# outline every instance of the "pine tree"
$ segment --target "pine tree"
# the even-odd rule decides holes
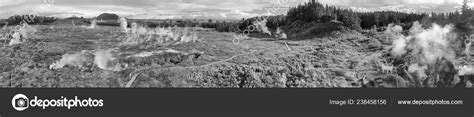
[[[470,9],[468,5],[468,0],[463,0],[462,11],[463,14],[468,13],[468,12]]]

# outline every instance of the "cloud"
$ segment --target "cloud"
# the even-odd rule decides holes
[[[0,0],[0,4],[1,2],[0,7],[1,8],[3,9],[3,7],[14,6],[22,4],[26,2],[25,0]]]
[[[88,17],[94,17],[102,13],[114,13],[133,18],[179,18],[183,17],[202,18],[208,17],[217,18],[238,18],[272,14],[276,15],[285,13],[289,8],[308,1],[309,0],[158,0],[71,0],[53,0],[52,7],[46,9],[38,10],[40,15],[44,14],[59,17],[69,17],[73,15]],[[317,0],[324,4],[334,5],[345,8],[357,9],[363,11],[369,11],[385,9],[426,12],[443,12],[454,11],[462,4],[462,0]],[[0,18],[5,18],[12,15],[19,14],[26,14],[31,11],[31,8],[36,8],[44,4],[42,0],[0,0],[2,4],[0,4]],[[268,12],[268,8],[276,8],[276,11]]]
[[[401,0],[404,2],[402,3],[411,4],[432,4],[436,5],[447,4],[457,4],[461,5],[463,1],[464,0]]]

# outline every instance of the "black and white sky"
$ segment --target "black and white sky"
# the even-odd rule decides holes
[[[287,8],[309,0],[0,0],[0,18],[5,18],[17,14],[26,14],[33,13],[44,16],[67,17],[75,16],[90,17],[94,17],[102,13],[113,13],[130,18],[214,18],[237,19],[262,15],[283,14],[289,9]],[[454,11],[460,8],[463,0],[315,0],[325,4],[334,5],[359,11],[390,10],[409,12],[447,12]],[[269,7],[276,11],[268,10]],[[470,3],[468,5],[474,5]]]

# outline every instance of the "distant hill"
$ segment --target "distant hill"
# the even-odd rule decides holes
[[[100,20],[118,20],[119,18],[119,16],[115,14],[108,13],[104,13],[102,14],[101,14],[95,19]]]

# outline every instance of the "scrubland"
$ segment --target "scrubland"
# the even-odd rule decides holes
[[[458,52],[464,48],[460,42],[450,40],[457,40],[456,35],[451,35],[451,27],[433,25],[431,29],[414,26],[408,33],[391,24],[384,32],[370,30],[360,31],[345,29],[328,32],[323,36],[316,36],[292,37],[288,39],[276,39],[254,33],[248,38],[237,43],[233,42],[235,34],[222,32],[196,27],[178,28],[144,28],[146,33],[130,33],[119,27],[103,26],[96,27],[63,25],[31,25],[38,31],[33,34],[23,43],[10,45],[6,43],[0,44],[0,87],[43,87],[47,88],[64,87],[68,88],[75,87],[155,87],[240,88],[332,88],[336,87],[343,88],[378,87],[394,88],[407,87],[465,87],[469,85],[469,79],[459,76],[466,75],[470,72],[469,61],[466,56]],[[304,33],[316,33],[323,28],[314,27],[303,31],[295,31],[288,35],[306,35]]]

